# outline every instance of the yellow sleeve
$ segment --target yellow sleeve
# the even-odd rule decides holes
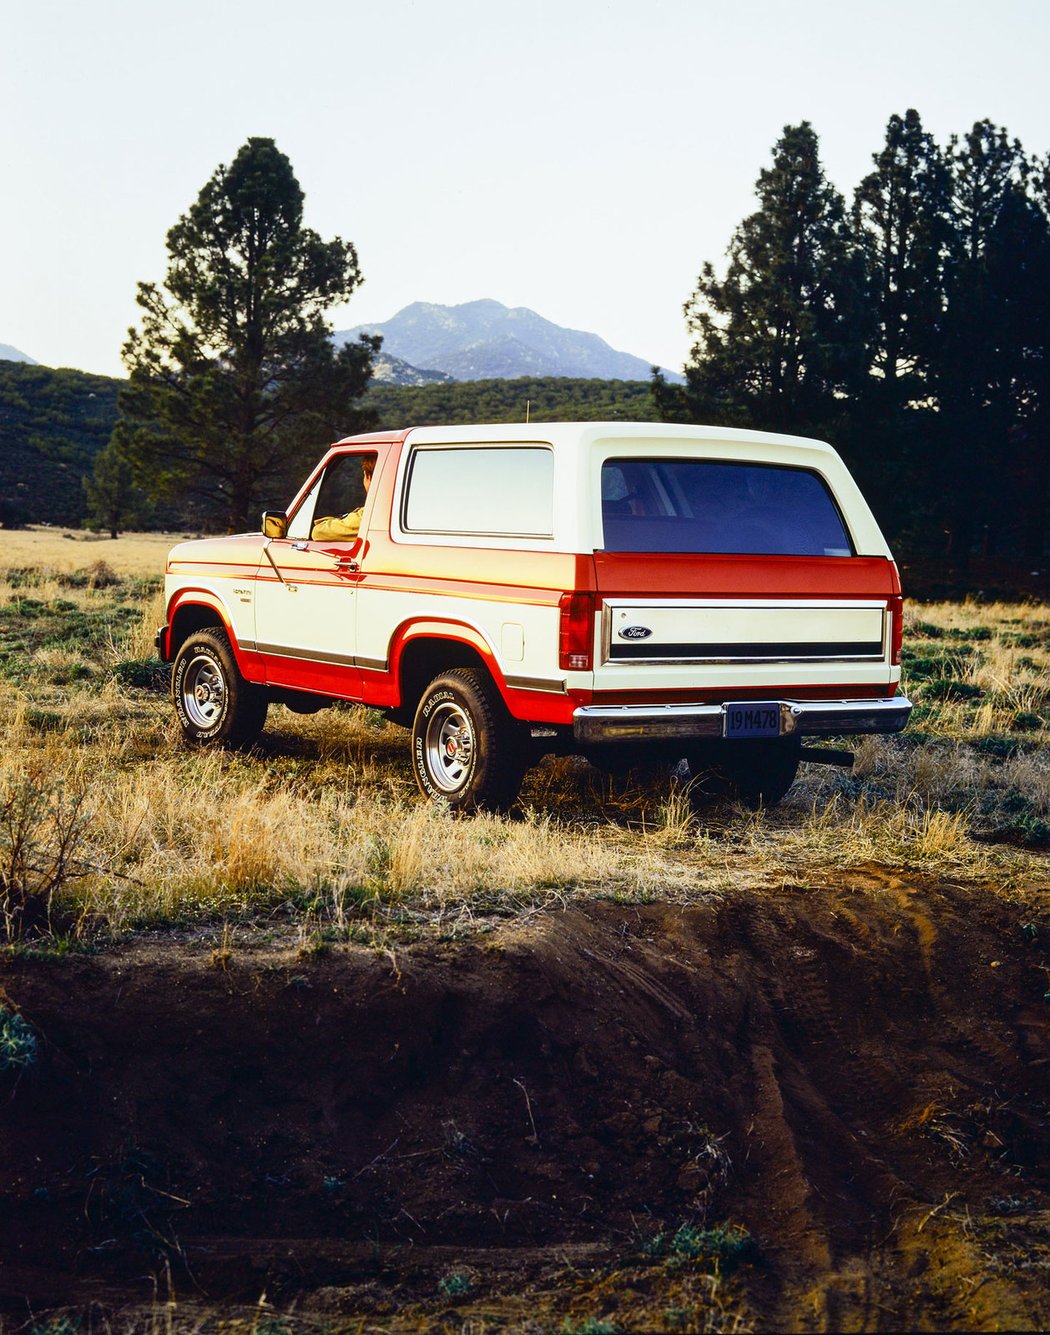
[[[363,511],[363,506],[340,517],[324,517],[315,520],[312,526],[311,539],[318,541],[339,541],[352,540],[358,536]]]

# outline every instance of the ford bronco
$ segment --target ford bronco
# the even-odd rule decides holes
[[[679,761],[752,803],[773,803],[788,791],[801,759],[850,764],[850,752],[804,745],[808,738],[900,731],[912,707],[898,692],[903,603],[897,570],[879,528],[848,471],[830,446],[808,439],[724,428],[614,423],[430,427],[346,438],[330,448],[286,510],[265,512],[262,532],[186,542],[170,551],[166,578],[167,620],[157,633],[158,654],[172,667],[172,697],[184,737],[191,746],[245,746],[259,736],[271,702],[309,713],[335,701],[363,702],[410,728],[413,769],[421,792],[458,810],[506,807],[516,799],[526,767],[548,751],[579,752],[597,765],[619,770],[652,759]]]

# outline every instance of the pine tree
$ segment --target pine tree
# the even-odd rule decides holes
[[[866,260],[866,276],[876,315],[870,363],[893,411],[909,400],[927,398],[925,381],[942,311],[943,275],[950,235],[950,174],[944,155],[922,125],[918,112],[909,108],[903,119],[895,114],[889,120],[883,149],[872,157],[876,168],[858,185],[853,206],[853,228]]]
[[[82,479],[92,527],[108,530],[111,538],[116,539],[121,528],[145,522],[149,508],[144,493],[135,486],[131,467],[112,440],[96,456],[92,473]]]
[[[1009,477],[1013,469],[1012,448],[1019,407],[1014,376],[1027,337],[1025,257],[1017,248],[1035,221],[1027,193],[1030,165],[1019,143],[985,119],[960,140],[954,137],[948,150],[953,180],[953,236],[945,280],[945,309],[940,322],[933,378],[938,404],[939,467],[942,477],[951,477],[946,508],[949,555],[965,563],[977,548],[986,554],[1002,542],[1011,505]]]
[[[903,116],[890,116],[882,149],[872,157],[874,168],[856,188],[852,211],[853,234],[864,260],[867,305],[871,313],[868,375],[860,383],[841,442],[876,512],[892,516],[897,531],[908,532],[920,546],[930,546],[932,533],[940,534],[939,495],[932,455],[930,365],[935,356],[944,302],[944,275],[951,235],[951,175],[943,152],[923,127],[918,113],[911,108]]]
[[[113,437],[115,449],[131,464],[137,481],[154,498],[188,498],[201,516],[236,530],[246,528],[263,501],[275,498],[265,490],[281,485],[289,471],[302,472],[302,456],[315,456],[333,437],[364,424],[352,406],[366,388],[378,340],[366,338],[335,351],[324,315],[331,306],[347,301],[362,279],[354,246],[337,238],[326,242],[303,225],[303,195],[289,161],[271,139],[251,138],[228,167],[221,165],[167,236],[168,266],[164,285],[140,283],[141,328],[131,330],[122,354],[130,376],[119,402],[121,415]]]
[[[860,257],[851,243],[842,198],[825,177],[820,161],[817,136],[808,121],[786,129],[774,149],[772,165],[761,172],[756,187],[760,208],[740,224],[731,241],[725,278],[718,278],[711,263],[704,264],[694,294],[683,309],[695,341],[682,392],[654,377],[654,394],[662,416],[817,434],[826,434],[842,411],[842,397],[864,372],[866,322]]]

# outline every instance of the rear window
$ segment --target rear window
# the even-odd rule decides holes
[[[405,532],[418,532],[526,537],[553,535],[553,455],[547,447],[441,447],[416,449],[411,460],[402,524]]]
[[[604,549],[615,552],[782,554],[837,557],[852,556],[853,549],[839,510],[823,479],[809,470],[782,466],[693,459],[609,459],[601,467]]]

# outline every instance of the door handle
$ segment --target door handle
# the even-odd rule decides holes
[[[356,572],[360,570],[359,562],[352,557],[337,557],[336,564],[337,569],[352,572]]]

